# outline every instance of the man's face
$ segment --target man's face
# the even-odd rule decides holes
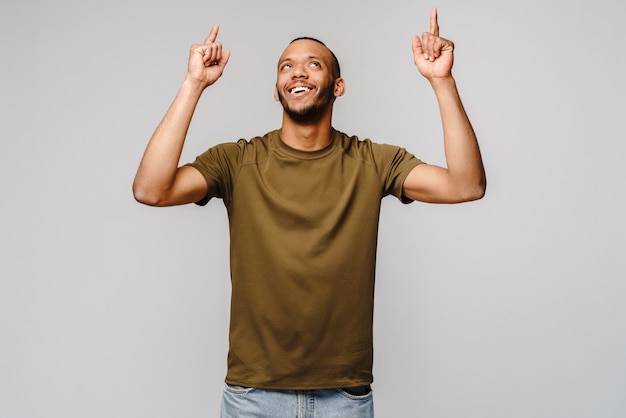
[[[315,122],[333,102],[335,98],[343,93],[343,80],[334,78],[332,72],[332,55],[326,47],[315,41],[303,39],[294,42],[286,48],[279,60],[275,97],[282,105],[285,111],[292,119],[302,122]]]

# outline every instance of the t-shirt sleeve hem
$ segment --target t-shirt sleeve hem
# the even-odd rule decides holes
[[[416,158],[413,164],[407,167],[407,168],[399,177],[401,180],[401,185],[399,192],[398,199],[404,204],[409,204],[414,202],[416,200],[405,196],[403,193],[403,186],[406,179],[412,170],[416,167],[421,164],[425,164],[426,163]]]
[[[207,184],[207,188],[208,188],[209,184],[208,180],[204,171],[193,162],[192,163],[188,163],[183,166],[193,167],[201,173]],[[211,198],[209,195],[209,191],[207,190],[207,194],[201,199],[198,201],[194,202],[195,205],[200,206],[204,206],[209,202]]]

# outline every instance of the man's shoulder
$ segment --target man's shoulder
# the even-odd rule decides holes
[[[238,141],[239,146],[243,148],[243,156],[244,162],[248,162],[264,160],[269,156],[274,148],[276,148],[276,144],[279,139],[279,130],[272,130],[261,136],[257,136],[247,139],[242,139]]]
[[[272,148],[275,144],[275,143],[279,138],[280,132],[279,128],[268,132],[263,135],[255,136],[248,139],[239,139],[238,143],[246,147],[258,147],[264,149],[268,149]]]
[[[366,162],[371,162],[375,159],[387,155],[393,154],[400,148],[397,146],[376,142],[368,137],[362,139],[355,135],[349,135],[341,131],[334,130],[335,138],[335,142],[343,151],[347,155]]]
[[[232,142],[226,142],[220,143],[210,148],[207,152],[216,152],[220,154],[230,155],[230,159],[235,159],[239,160],[243,163],[249,163],[265,159],[271,152],[275,145],[276,139],[278,134],[278,130],[274,130],[263,135],[240,139]]]

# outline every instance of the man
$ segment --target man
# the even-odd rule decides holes
[[[283,417],[306,416],[337,417],[373,417],[373,404],[371,391],[373,295],[377,229],[381,197],[392,194],[407,204],[413,200],[453,204],[482,198],[485,190],[485,176],[477,140],[462,105],[452,73],[454,43],[439,36],[437,12],[434,8],[430,18],[430,31],[413,37],[414,61],[420,73],[431,83],[439,104],[443,127],[447,168],[424,164],[402,148],[350,137],[332,128],[333,101],[344,93],[345,85],[336,56],[321,42],[307,37],[294,40],[279,58],[275,97],[283,106],[282,127],[261,137],[213,146],[191,164],[179,166],[179,160],[189,124],[202,92],[220,78],[231,54],[216,40],[219,27],[215,26],[203,44],[191,46],[187,75],[176,97],[149,143],[132,186],[136,200],[149,205],[164,206],[192,203],[205,204],[213,197],[223,198],[230,221],[232,298],[228,370],[222,406],[222,417]]]

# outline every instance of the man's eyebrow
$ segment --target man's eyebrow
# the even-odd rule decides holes
[[[290,57],[286,57],[279,61],[279,65],[287,61],[293,61],[294,59]],[[314,59],[322,61],[322,60],[319,56],[315,55],[311,55],[306,58],[308,59]]]

